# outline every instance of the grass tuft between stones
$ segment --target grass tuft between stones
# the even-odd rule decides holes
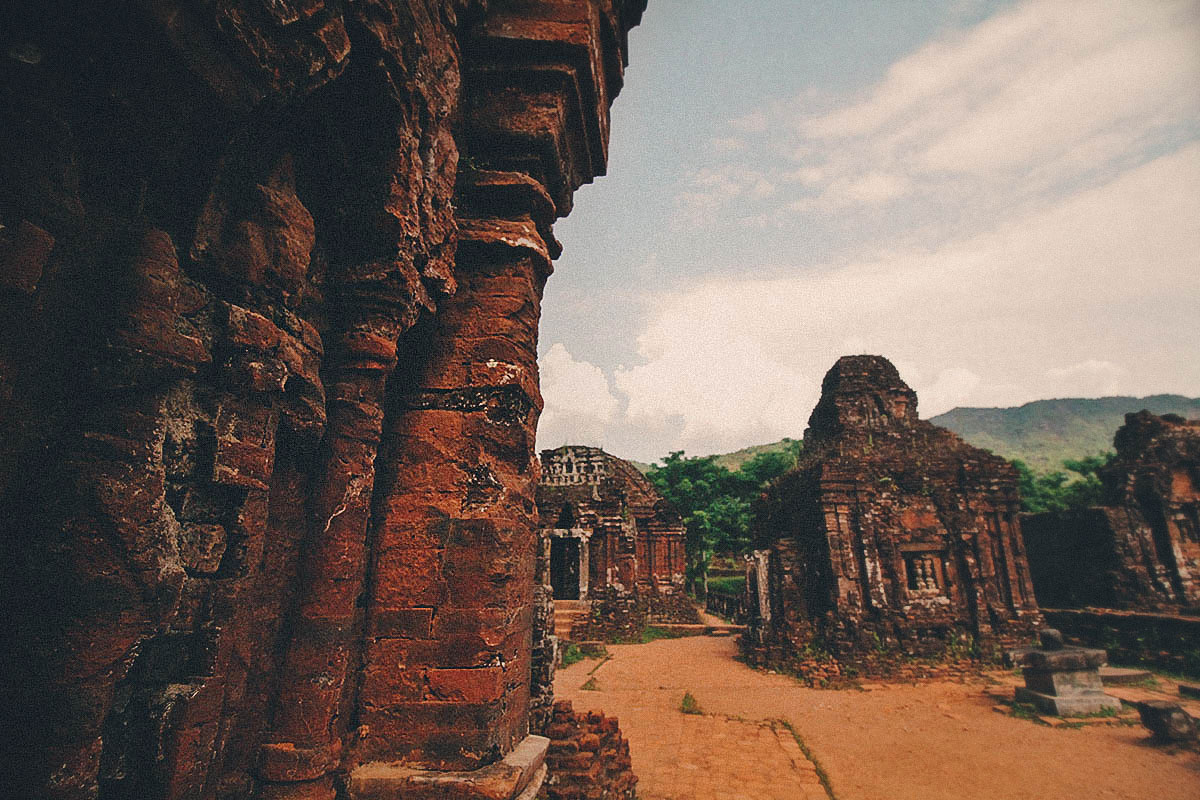
[[[790,733],[804,755],[813,765],[818,778],[829,800],[838,800],[831,783],[828,774],[822,764],[816,757],[796,729],[788,720],[778,720]]]

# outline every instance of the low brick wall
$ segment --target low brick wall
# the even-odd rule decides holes
[[[611,586],[593,595],[587,614],[576,620],[572,626],[570,640],[576,642],[593,640],[614,643],[639,641],[647,625],[674,624],[700,624],[700,618],[697,609],[689,597],[681,591],[667,594],[642,589],[635,593],[623,592]]]
[[[592,597],[587,614],[578,618],[572,626],[570,639],[575,642],[592,640],[605,642],[634,641],[640,637],[648,622],[647,610],[634,594],[621,592],[610,587]]]
[[[617,719],[597,712],[576,712],[569,701],[555,701],[552,718],[544,733],[551,741],[546,760],[549,770],[548,776],[538,795],[539,800],[633,800],[638,779],[632,772],[628,741],[621,735]]]
[[[1100,609],[1041,609],[1047,624],[1060,630],[1072,641],[1107,650],[1110,662],[1151,666],[1200,678],[1200,617]]]
[[[698,611],[693,600],[680,588],[672,592],[642,591],[639,595],[645,605],[650,623],[668,623],[695,624],[701,621]]]

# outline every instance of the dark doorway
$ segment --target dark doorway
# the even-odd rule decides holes
[[[579,539],[572,537],[551,537],[550,576],[554,599],[573,600],[579,599],[579,587],[580,544]]]

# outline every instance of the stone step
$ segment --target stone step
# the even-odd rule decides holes
[[[555,634],[561,640],[566,641],[570,639],[571,629],[575,621],[585,615],[590,607],[589,601],[569,600],[555,600],[554,617]]]
[[[1099,670],[1102,683],[1106,686],[1136,684],[1151,677],[1151,673],[1147,670],[1102,666]]]
[[[554,618],[556,634],[561,635],[569,630],[572,624],[582,616],[578,614],[555,614]]]

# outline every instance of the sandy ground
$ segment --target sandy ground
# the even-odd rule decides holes
[[[1089,726],[1081,729],[1053,728],[994,712],[994,685],[935,682],[917,686],[891,685],[870,691],[807,689],[788,677],[754,670],[732,660],[736,650],[733,638],[697,637],[635,645],[609,645],[609,661],[586,660],[558,672],[556,696],[572,700],[578,710],[600,710],[618,717],[630,744],[640,800],[731,798],[823,798],[825,794],[799,748],[789,749],[790,733],[776,720],[789,722],[827,773],[837,800],[922,800],[980,798],[992,800],[1114,798],[1133,800],[1197,800],[1200,796],[1200,756],[1188,752],[1171,754],[1149,744],[1143,727]],[[691,692],[705,714],[699,717],[680,713],[683,693]],[[598,691],[579,688],[592,677]]]

